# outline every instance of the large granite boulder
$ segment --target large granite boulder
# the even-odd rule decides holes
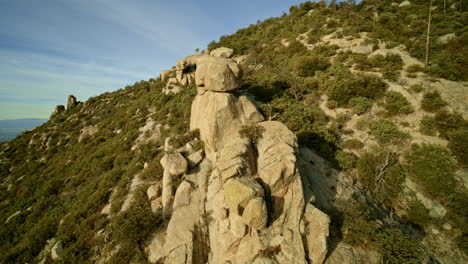
[[[175,175],[181,175],[187,172],[188,167],[188,163],[185,158],[181,154],[177,152],[172,152],[174,153],[167,153],[161,158],[160,162],[165,171],[168,171],[170,174]]]
[[[233,179],[224,184],[224,196],[225,200],[229,207],[231,212],[237,213],[241,210],[244,210],[250,201],[250,200],[258,197],[263,198],[264,194],[263,188],[254,180],[247,177]]]
[[[195,82],[198,87],[202,87],[209,91],[222,92],[228,92],[236,90],[240,88],[241,80],[241,70],[237,62],[232,59],[208,56],[206,56],[198,61],[197,67],[195,73]]]
[[[224,47],[220,47],[220,48],[215,49],[210,52],[210,55],[216,57],[227,58],[231,58],[234,52],[233,53],[233,49],[228,48]]]

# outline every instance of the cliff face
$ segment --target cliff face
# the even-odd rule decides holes
[[[156,235],[148,250],[151,262],[179,263],[323,263],[327,251],[326,242],[328,235],[329,217],[315,207],[306,199],[302,181],[297,166],[297,140],[294,134],[282,123],[275,121],[265,121],[253,102],[246,96],[234,93],[239,87],[241,72],[239,65],[232,59],[228,58],[232,52],[224,52],[226,47],[207,54],[200,54],[195,58],[191,57],[191,65],[196,64],[195,79],[198,93],[193,101],[190,122],[190,129],[200,131],[200,137],[204,143],[206,156],[199,164],[188,171],[175,193],[173,200],[171,191],[163,192],[163,200],[172,202],[163,203],[165,214],[170,220],[165,232]],[[177,174],[184,173],[183,164],[179,173],[170,172],[172,163],[162,162],[164,170],[163,188],[170,188]],[[165,153],[163,160],[174,154],[173,150]],[[243,129],[248,132],[239,133]]]

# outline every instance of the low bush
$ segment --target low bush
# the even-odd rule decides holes
[[[314,76],[316,71],[325,71],[330,65],[329,59],[326,58],[321,56],[315,55],[310,55],[308,56],[302,57],[296,62],[295,67],[297,74],[301,77],[310,77]]]
[[[381,120],[371,121],[369,125],[370,133],[376,138],[379,143],[384,144],[390,143],[393,144],[400,143],[411,137],[410,135],[399,130],[398,126],[391,121],[384,119],[379,119]]]
[[[355,167],[356,166],[357,158],[353,153],[352,153],[339,150],[336,153],[335,158],[338,163],[339,168],[344,169],[351,169]]]
[[[434,117],[435,126],[436,126],[439,133],[439,136],[448,139],[449,137],[449,133],[456,131],[460,129],[468,129],[468,123],[463,117],[460,113],[455,112],[451,113],[446,110],[442,110],[438,111]]]
[[[437,129],[434,118],[430,116],[423,116],[420,122],[419,128],[419,132],[424,135],[432,136],[436,136],[437,134]]]
[[[421,229],[423,229],[430,223],[431,219],[429,215],[429,211],[425,208],[423,204],[417,200],[416,200],[412,202],[407,211],[407,217],[410,222],[417,226]]]
[[[440,110],[447,105],[447,101],[446,103],[441,97],[439,92],[437,91],[433,91],[435,92],[428,92],[423,95],[423,98],[421,102],[421,107],[424,111],[431,112],[436,112]]]
[[[250,124],[248,125],[244,125],[240,127],[239,133],[242,138],[247,138],[252,144],[256,144],[260,138],[261,139],[263,136],[264,131],[265,133],[265,128],[257,124]]]
[[[408,101],[401,93],[393,91],[390,91],[385,94],[384,110],[385,108],[387,116],[404,115],[409,114],[413,112],[413,108]]]
[[[348,69],[338,67],[329,72],[332,76],[324,80],[320,85],[322,90],[326,90],[328,95],[329,99],[337,102],[339,106],[347,106],[352,98],[357,97],[364,97],[370,99],[376,99],[382,97],[389,86],[377,76],[351,73]]]
[[[362,97],[354,97],[349,100],[349,104],[351,107],[354,113],[358,114],[359,115],[363,114],[369,111],[372,107],[372,102],[368,98]]]
[[[408,175],[414,180],[423,188],[425,193],[429,195],[433,198],[446,199],[451,193],[455,185],[454,174],[457,164],[456,158],[452,155],[448,149],[439,145],[427,144],[417,145],[419,144],[412,144],[410,150],[405,154],[406,166],[408,171]]]
[[[371,152],[367,152],[362,155],[357,164],[357,169],[359,180],[364,186],[378,201],[387,206],[392,206],[393,202],[398,196],[402,189],[402,184],[405,177],[405,173],[403,168],[400,164],[397,155],[386,150],[378,150]]]
[[[364,143],[361,141],[357,139],[349,139],[345,141],[344,140],[343,146],[344,148],[349,149],[362,149],[364,147]]]
[[[463,167],[467,167],[468,165],[468,129],[459,129],[448,134],[449,140],[448,147],[456,158],[458,159],[459,165]]]
[[[422,85],[418,84],[413,84],[415,85],[411,85],[409,88],[410,91],[414,93],[419,93],[423,91],[424,89],[424,87]]]
[[[382,256],[384,263],[393,264],[399,264],[403,263],[408,264],[418,264],[423,262],[424,258],[424,252],[419,246],[417,241],[404,233],[400,229],[393,227],[389,227],[391,228],[386,228],[382,231],[378,233],[376,238],[378,243],[381,247]]]
[[[423,72],[425,71],[424,67],[418,64],[411,64],[413,65],[409,65],[406,69],[407,72],[410,73]]]

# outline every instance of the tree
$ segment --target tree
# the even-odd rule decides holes
[[[430,0],[429,7],[428,25],[427,30],[426,47],[425,64],[425,68],[427,69],[429,62],[430,37],[431,24],[432,14],[432,6],[433,0]]]

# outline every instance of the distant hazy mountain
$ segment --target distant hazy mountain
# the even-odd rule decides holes
[[[29,118],[24,118],[26,119],[4,120],[0,120],[0,142],[2,142],[10,140],[14,138],[22,132],[22,131],[32,129],[42,124],[48,120],[49,119]]]

